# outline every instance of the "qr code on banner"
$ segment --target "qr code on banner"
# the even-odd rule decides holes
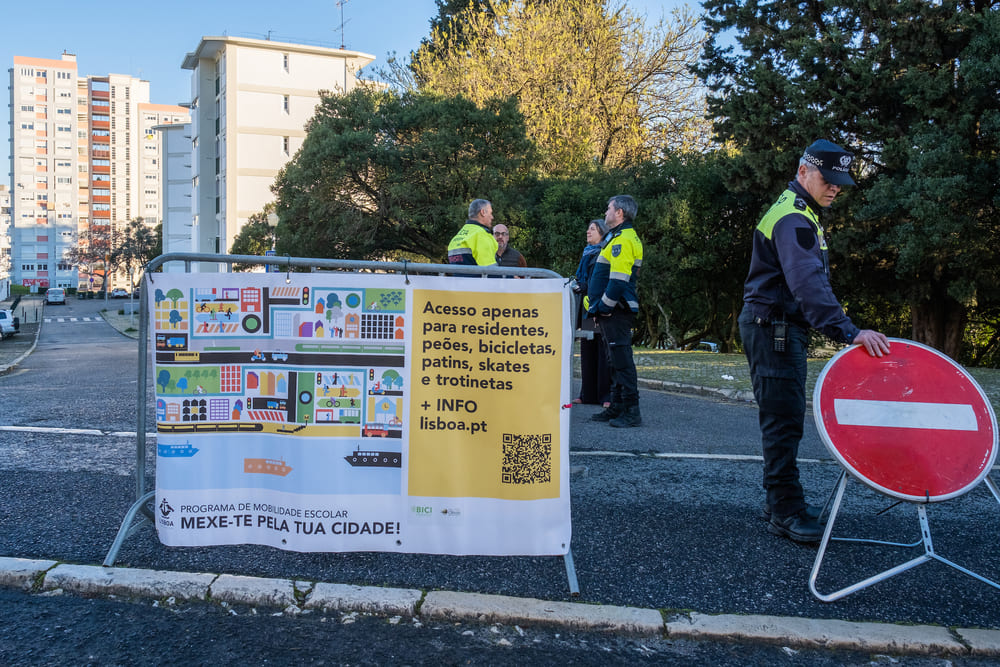
[[[552,463],[552,441],[551,434],[514,434],[504,433],[503,439],[502,484],[521,484],[546,483],[551,481]]]

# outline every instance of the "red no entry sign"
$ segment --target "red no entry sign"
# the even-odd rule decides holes
[[[917,342],[891,338],[891,354],[881,358],[869,356],[862,346],[853,346],[838,353],[824,368],[814,388],[813,409],[820,436],[837,459],[861,481],[888,495],[911,501],[943,501],[969,491],[989,473],[997,454],[997,423],[993,409],[979,385],[963,368],[941,353]]]

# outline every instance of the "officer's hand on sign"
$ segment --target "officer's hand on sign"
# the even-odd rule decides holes
[[[890,345],[888,339],[884,334],[871,330],[860,330],[853,342],[863,346],[870,356],[879,357],[889,354],[890,350]]]

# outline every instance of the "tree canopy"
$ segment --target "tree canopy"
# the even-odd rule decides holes
[[[592,163],[612,167],[632,164],[659,154],[666,147],[687,147],[698,143],[702,101],[695,80],[688,70],[700,51],[702,35],[696,18],[685,11],[676,12],[671,22],[661,21],[650,27],[626,5],[605,0],[562,0],[558,2],[499,0],[495,2],[439,2],[440,13],[431,35],[414,55],[411,67],[419,88],[450,96],[464,96],[478,104],[514,96],[526,120],[528,133],[540,150],[542,172],[550,174],[571,173]]]
[[[463,98],[447,98],[435,94],[359,88],[346,95],[325,94],[309,124],[302,148],[280,173],[273,188],[277,195],[276,210],[280,218],[278,251],[302,256],[359,259],[422,258],[436,263],[445,261],[448,241],[465,218],[471,199],[490,198],[500,209],[507,200],[509,188],[523,178],[531,166],[533,149],[525,134],[524,122],[513,100],[492,100],[479,105]]]
[[[777,193],[791,177],[802,149],[817,138],[829,138],[858,154],[857,187],[849,190],[827,225],[833,230],[831,245],[840,259],[834,275],[847,299],[878,299],[910,309],[913,337],[958,357],[969,312],[998,299],[997,216],[1000,188],[996,177],[1000,144],[1000,61],[994,56],[1000,43],[996,2],[980,0],[846,0],[836,3],[746,0],[704,0],[709,38],[696,71],[709,83],[708,106],[717,140],[741,147],[729,178],[733,187]],[[718,46],[716,37],[734,33],[740,48]]]

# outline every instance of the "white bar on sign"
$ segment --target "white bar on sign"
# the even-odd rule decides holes
[[[973,407],[968,404],[951,404],[915,402],[844,399],[834,399],[834,410],[838,424],[844,425],[971,431],[978,431],[978,424]]]

